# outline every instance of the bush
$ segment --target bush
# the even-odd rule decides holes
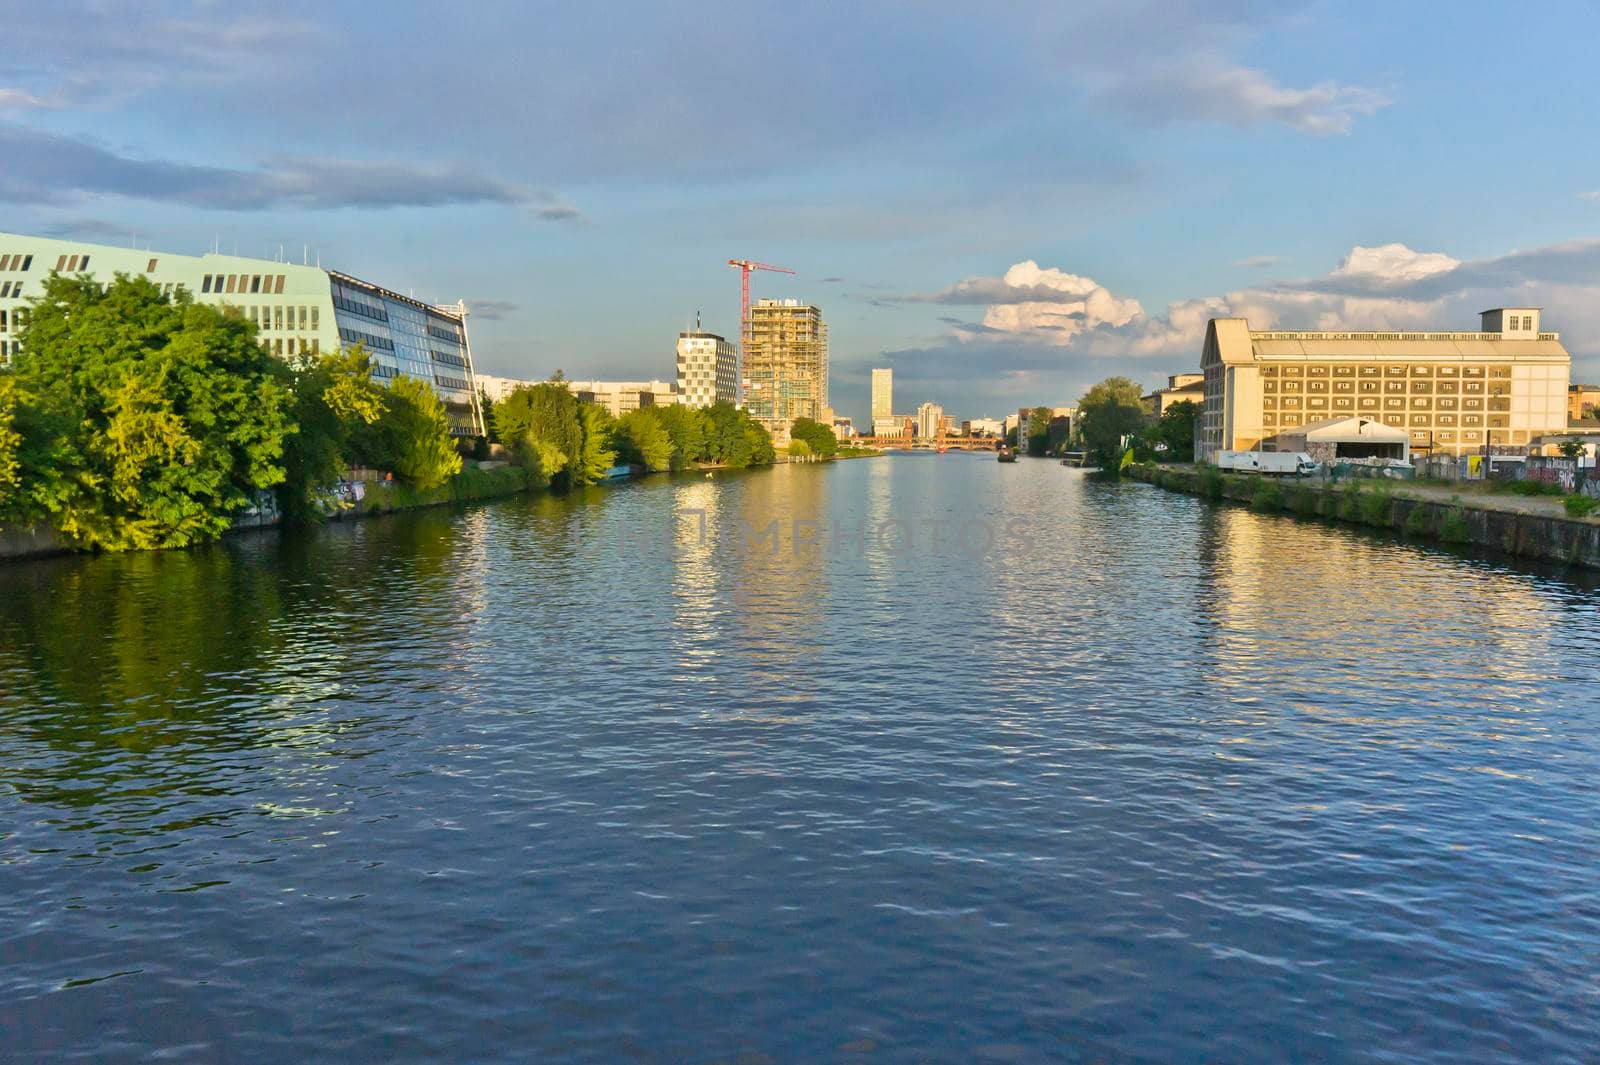
[[[1224,495],[1224,478],[1222,473],[1214,467],[1205,467],[1200,476],[1200,482],[1201,494],[1206,498],[1213,501],[1220,501]]]
[[[1336,511],[1337,517],[1346,521],[1357,522],[1362,520],[1362,508],[1363,496],[1360,485],[1357,481],[1351,480],[1340,490]]]
[[[1359,503],[1359,520],[1368,525],[1383,527],[1388,525],[1392,498],[1391,493],[1386,486],[1380,488],[1375,484],[1373,491],[1362,494]]]
[[[1274,480],[1262,478],[1253,491],[1251,501],[1251,508],[1259,512],[1274,512],[1282,509],[1284,501],[1282,490]]]
[[[1403,523],[1402,530],[1404,534],[1412,536],[1427,536],[1431,530],[1427,515],[1427,504],[1418,502],[1411,506]]]
[[[1584,495],[1568,495],[1563,498],[1563,505],[1567,516],[1582,518],[1587,517],[1600,507],[1600,499]]]
[[[1299,514],[1315,514],[1319,512],[1319,493],[1310,487],[1303,485],[1296,485],[1290,490],[1288,504],[1290,509]]]

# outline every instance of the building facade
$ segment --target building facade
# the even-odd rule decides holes
[[[1572,421],[1600,419],[1600,385],[1590,384],[1573,384],[1569,386],[1568,398],[1569,402],[1568,418]]]
[[[930,402],[924,402],[917,407],[916,418],[916,434],[919,439],[931,439],[941,435],[944,419],[944,411],[941,405]]]
[[[372,358],[375,378],[387,382],[402,375],[427,382],[444,402],[454,435],[482,435],[484,431],[466,325],[466,305],[431,305],[351,276],[317,267],[210,253],[197,256],[0,233],[0,362],[7,362],[18,349],[19,313],[25,320],[29,299],[43,294],[43,279],[52,271],[67,275],[85,274],[105,282],[118,273],[147,278],[169,295],[183,290],[197,302],[234,308],[257,326],[260,343],[275,355],[290,358],[362,345]]]
[[[1159,418],[1169,408],[1179,402],[1190,401],[1203,407],[1204,399],[1205,376],[1203,372],[1189,372],[1169,375],[1167,388],[1159,389],[1141,398],[1149,414]]]
[[[1540,332],[1538,308],[1502,308],[1483,312],[1481,329],[1475,332],[1327,332],[1251,331],[1245,318],[1212,319],[1208,326],[1202,354],[1205,382],[1203,411],[1197,427],[1197,460],[1214,461],[1217,451],[1270,448],[1278,434],[1325,419],[1360,416],[1409,432],[1412,452],[1461,455],[1493,447],[1526,448],[1535,437],[1566,427],[1571,359],[1556,333]]]
[[[567,382],[568,387],[581,401],[606,407],[614,417],[645,407],[675,405],[681,400],[672,383],[660,381],[633,382],[588,380]]]
[[[748,413],[780,442],[787,439],[789,428],[797,417],[820,419],[821,412],[830,405],[828,390],[829,369],[827,328],[819,308],[793,299],[762,299],[751,308],[750,339],[744,355],[743,377],[745,406]]]
[[[874,368],[871,372],[871,407],[870,416],[872,421],[893,418],[893,368]]]
[[[682,404],[693,407],[707,407],[718,402],[736,403],[738,382],[737,350],[734,344],[717,334],[699,331],[687,331],[679,333],[677,343],[677,392]]]

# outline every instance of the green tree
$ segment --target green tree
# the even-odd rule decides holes
[[[618,419],[615,437],[619,453],[629,462],[640,463],[653,471],[671,470],[673,457],[672,441],[661,419],[654,408],[642,408],[625,413]]]
[[[17,453],[22,436],[14,429],[19,394],[15,379],[8,374],[0,373],[0,523],[4,522],[6,518],[20,502],[21,468]]]
[[[292,397],[291,415],[298,431],[286,441],[284,459],[287,477],[279,489],[280,502],[285,513],[294,519],[309,514],[316,493],[341,479],[354,454],[356,435],[378,422],[385,412],[385,389],[372,378],[372,362],[360,344],[333,354],[307,355],[284,367]]]
[[[812,456],[814,451],[804,438],[792,437],[787,447],[787,453],[790,457],[799,458],[806,458]]]
[[[1585,455],[1587,444],[1583,441],[1575,438],[1562,441],[1558,446],[1558,451],[1564,458],[1577,459]]]
[[[614,446],[615,421],[607,409],[596,404],[580,404],[578,410],[582,439],[580,457],[575,471],[574,482],[581,484],[593,484],[599,481],[616,462],[617,455]]]
[[[1141,458],[1157,458],[1162,461],[1187,463],[1193,461],[1193,449],[1195,426],[1201,408],[1195,402],[1185,400],[1173,404],[1166,409],[1156,423],[1147,427],[1141,435]],[[1157,450],[1156,444],[1166,444],[1165,449]]]
[[[493,443],[502,443],[496,433],[494,421],[494,412],[495,404],[485,389],[479,388],[479,400],[485,431],[486,439]]]
[[[746,415],[743,420],[743,447],[746,465],[771,465],[775,460],[776,454],[771,436],[764,428]]]
[[[672,470],[681,470],[701,459],[706,447],[706,419],[702,410],[682,405],[656,408],[670,439],[672,446]]]
[[[21,508],[30,517],[47,517],[64,538],[79,545],[114,550],[181,546],[219,536],[256,493],[283,481],[283,444],[293,429],[287,413],[291,398],[280,367],[257,341],[256,330],[237,313],[195,303],[183,289],[169,298],[149,279],[118,274],[105,288],[86,277],[68,278],[49,276],[19,338],[22,350],[14,359]]]
[[[1111,377],[1093,386],[1079,402],[1080,435],[1093,462],[1108,476],[1118,476],[1127,438],[1136,434],[1144,427],[1146,417],[1141,401],[1141,389],[1136,383],[1124,377]]]
[[[1040,406],[1030,410],[1028,424],[1028,438],[1025,443],[1027,453],[1033,455],[1044,455],[1048,453],[1049,433],[1049,425],[1051,418],[1050,408]]]
[[[391,379],[384,401],[384,411],[377,424],[385,442],[393,471],[402,481],[421,489],[432,489],[442,485],[462,469],[462,461],[450,433],[450,423],[444,406],[430,384],[405,375]]]
[[[563,487],[575,483],[571,469],[583,450],[583,430],[579,418],[579,401],[562,382],[552,378],[550,382],[521,386],[495,405],[494,413],[497,437],[537,479]]]
[[[837,453],[838,443],[832,429],[812,419],[803,417],[795,420],[790,430],[791,439],[802,440],[807,444],[810,452],[826,458],[831,458]]]

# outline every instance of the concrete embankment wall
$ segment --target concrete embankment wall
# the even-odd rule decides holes
[[[1354,523],[1395,531],[1417,538],[1502,551],[1515,556],[1600,569],[1600,523],[1485,508],[1466,500],[1445,502],[1410,498],[1377,481],[1348,481],[1338,487],[1271,477],[1227,475],[1206,467],[1175,468],[1134,465],[1126,471],[1133,479],[1215,500],[1231,500],[1251,505],[1255,510]]]

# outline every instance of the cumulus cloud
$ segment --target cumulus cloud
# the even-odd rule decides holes
[[[551,197],[525,190],[464,167],[421,168],[404,164],[327,158],[292,158],[249,170],[126,156],[88,141],[10,124],[0,124],[0,157],[8,160],[0,175],[0,198],[16,203],[43,204],[69,203],[87,196],[106,194],[228,211],[289,207],[314,210],[350,207],[373,208],[483,203],[518,204]]]
[[[1029,369],[1078,356],[1195,359],[1209,318],[1245,316],[1256,329],[1472,329],[1482,306],[1544,303],[1552,326],[1561,315],[1586,338],[1570,346],[1578,355],[1600,354],[1600,240],[1568,242],[1466,263],[1444,253],[1419,251],[1399,243],[1353,248],[1334,269],[1319,277],[1281,281],[1170,303],[1161,314],[1146,314],[1137,300],[1116,296],[1088,277],[1024,261],[997,278],[969,278],[932,295],[903,297],[913,302],[983,304],[981,328],[960,319],[942,319],[951,327],[947,342],[957,351],[963,343],[983,340],[990,352],[1010,351],[1007,363]],[[1002,337],[1012,341],[1007,348],[993,346]]]

